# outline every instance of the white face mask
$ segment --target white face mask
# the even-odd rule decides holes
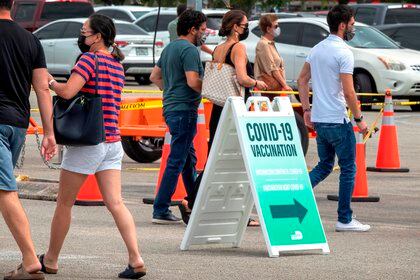
[[[276,27],[278,28],[274,29],[272,34],[275,38],[276,37],[280,36],[281,32],[281,31],[280,27]]]

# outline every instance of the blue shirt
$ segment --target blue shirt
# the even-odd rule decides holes
[[[348,45],[339,36],[331,35],[316,45],[311,51],[306,60],[311,66],[311,73],[313,96],[311,115],[311,122],[330,123],[343,123],[344,118],[348,123],[349,121],[347,114],[346,106],[340,74],[353,74],[354,64],[354,59],[353,54]]]
[[[170,111],[197,111],[201,99],[201,95],[188,86],[185,72],[192,71],[197,72],[201,78],[203,74],[203,67],[201,62],[199,53],[196,47],[188,41],[183,39],[177,39],[167,45],[163,51],[157,64],[158,67],[161,68],[163,80],[163,111],[164,115]]]

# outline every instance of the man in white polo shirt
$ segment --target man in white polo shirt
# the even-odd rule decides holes
[[[347,105],[352,112],[356,123],[361,132],[367,133],[367,126],[357,105],[357,99],[353,83],[354,56],[345,41],[351,40],[355,36],[354,25],[354,11],[347,5],[337,5],[328,13],[327,20],[331,34],[312,49],[300,74],[298,82],[300,98],[304,112],[304,119],[307,126],[315,129],[317,133],[317,143],[318,155],[320,159],[318,164],[309,174],[313,188],[325,179],[333,169],[336,154],[341,173],[340,174],[339,191],[337,231],[367,231],[371,228],[352,218],[351,199],[353,191],[356,170],[355,161],[355,150],[356,142],[352,126],[346,112]],[[312,78],[313,99],[312,110],[309,101],[309,82]]]

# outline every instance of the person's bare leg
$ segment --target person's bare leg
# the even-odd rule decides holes
[[[16,191],[6,191],[0,190],[0,210],[4,219],[22,254],[23,259],[22,263],[24,268],[27,272],[35,272],[41,270],[41,265],[37,259],[33,242],[31,237],[30,226],[25,212],[21,204]]]
[[[44,258],[44,264],[48,267],[54,269],[58,269],[58,258],[66,236],[69,230],[71,221],[71,211],[76,199],[78,193],[87,176],[86,175],[65,170],[60,171],[59,190],[57,198],[57,202],[55,211],[51,226],[49,247]]]
[[[111,213],[114,219],[127,248],[129,255],[129,264],[135,268],[144,266],[144,263],[139,251],[137,237],[136,229],[133,217],[122,201],[121,190],[121,170],[105,170],[95,174],[106,206]]]

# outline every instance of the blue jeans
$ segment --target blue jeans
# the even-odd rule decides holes
[[[25,140],[26,133],[26,129],[7,125],[0,124],[0,190],[7,191],[18,191],[15,178],[13,172],[14,168],[16,164],[22,147]]]
[[[183,180],[187,193],[190,194],[194,187],[194,182],[196,178],[196,168],[195,168],[197,160],[193,144],[193,140],[197,131],[197,111],[174,111],[165,113],[165,120],[171,134],[170,153],[167,160],[167,164],[154,203],[154,208],[153,217],[160,216],[164,216],[170,213],[169,207],[171,203],[171,198],[175,191],[180,173],[182,173]]]
[[[355,153],[356,141],[351,123],[345,123],[345,120],[343,124],[329,123],[315,123],[315,129],[317,133],[317,147],[320,160],[317,166],[309,174],[311,182],[313,188],[326,178],[332,171],[334,166],[335,155],[337,155],[340,168],[339,197],[338,204],[338,221],[342,223],[349,223],[352,219],[352,210],[350,206],[354,186],[354,182],[356,170],[355,159]]]

